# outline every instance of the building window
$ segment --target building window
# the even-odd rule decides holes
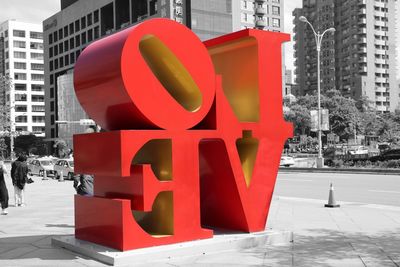
[[[76,54],[72,53],[70,55],[70,63],[73,64],[75,63],[75,55]]]
[[[86,43],[86,32],[83,32],[81,35],[81,41],[82,45]]]
[[[61,41],[63,38],[63,29],[62,28],[58,30],[58,32],[59,38],[57,38]]]
[[[56,30],[53,34],[54,42],[57,42],[58,40],[58,35]]]
[[[52,58],[53,56],[53,47],[50,47],[49,50],[49,57]]]
[[[15,107],[15,111],[18,112],[27,112],[27,106],[25,105],[16,105]]]
[[[14,73],[14,79],[17,80],[26,80],[27,76],[26,77],[26,73]]]
[[[53,127],[51,130],[51,138],[55,138],[55,130]],[[52,118],[54,122],[54,117],[52,114],[53,117]]]
[[[280,19],[274,18],[272,18],[272,26],[275,27],[280,27]]]
[[[44,96],[42,95],[32,95],[31,97],[31,101],[34,102],[44,102]]]
[[[69,32],[71,36],[74,32],[74,24],[72,23],[70,24],[69,25]]]
[[[99,26],[96,26],[94,29],[94,38],[95,40],[99,38]]]
[[[72,49],[74,48],[74,38],[71,38],[70,41],[70,45],[69,43],[70,49]]]
[[[27,126],[17,126],[16,128],[16,132],[27,132]]]
[[[77,35],[75,38],[75,47],[79,47],[80,45],[80,35]]]
[[[21,30],[13,30],[13,35],[14,37],[18,37],[25,38],[25,31]]]
[[[65,55],[64,60],[65,62],[65,66],[68,66],[69,64],[69,55]]]
[[[87,17],[87,22],[88,26],[92,25],[92,14],[88,14]]]
[[[42,40],[43,38],[43,33],[39,32],[30,32],[30,38],[33,39],[37,39]]]
[[[58,54],[58,45],[55,45],[54,48],[54,56],[57,56]]]
[[[27,123],[27,116],[16,116],[15,118],[15,122],[18,123]]]
[[[57,70],[58,68],[58,61],[57,57],[54,61],[54,69]],[[50,78],[50,83],[53,84],[52,82],[51,75]]]
[[[31,64],[31,70],[44,71],[44,64],[32,63]]]
[[[64,29],[64,37],[65,39],[68,35],[68,26],[65,26]]]
[[[42,74],[31,74],[31,80],[34,81],[44,81],[44,75]]]
[[[95,11],[94,12],[94,23],[97,23],[99,20],[99,11],[97,10]]]
[[[15,69],[26,70],[26,63],[18,62],[14,62],[14,67]]]
[[[22,59],[26,59],[26,52],[20,52],[14,51],[14,58]]]
[[[63,68],[64,66],[64,59],[65,58],[61,57],[60,56],[59,61],[60,68]]]
[[[31,42],[30,44],[30,48],[36,50],[43,50],[43,43]]]
[[[44,123],[45,121],[45,117],[43,116],[32,116],[32,122],[35,123]]]
[[[55,104],[54,106],[54,101],[51,101],[50,104],[50,111],[53,112],[54,112],[54,108]]]
[[[42,85],[32,84],[31,86],[31,90],[35,92],[44,92],[44,86]]]
[[[76,52],[76,59],[75,57],[76,61],[77,61],[79,57],[80,53],[80,50],[79,50],[77,51]]]
[[[38,60],[43,60],[43,53],[31,53],[31,59]]]
[[[65,42],[64,40],[64,51],[66,51],[66,53],[69,49],[69,44],[67,39]]]
[[[75,55],[76,54],[72,53],[70,55],[70,63],[73,64],[75,63]]]
[[[55,124],[55,116],[53,115],[51,115],[51,123],[52,125]]]
[[[91,42],[93,39],[93,31],[91,28],[87,33],[88,42]]]
[[[17,101],[26,102],[27,100],[27,95],[25,94],[15,94],[15,101]]]
[[[15,84],[14,87],[16,91],[26,91],[27,89],[27,85],[25,84]]]
[[[63,43],[61,43],[63,42],[59,43],[59,53],[62,54],[63,52]]]
[[[87,28],[86,27],[86,17],[82,17],[81,20],[81,29]]]
[[[50,88],[50,98],[54,98],[54,88]]]
[[[280,7],[276,6],[272,6],[272,15],[280,15]]]
[[[80,29],[80,22],[81,21],[77,20],[75,22],[75,32],[78,32]]]
[[[32,128],[32,132],[35,134],[39,134],[45,132],[45,127],[39,126],[33,126]]]
[[[13,41],[13,47],[16,48],[26,48],[26,42],[24,41]]]

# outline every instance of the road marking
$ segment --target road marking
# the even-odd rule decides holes
[[[279,181],[291,181],[306,182],[311,182],[314,180],[300,179],[295,179],[281,178],[280,179],[278,178]]]
[[[387,193],[400,194],[400,191],[392,191],[378,190],[367,190],[370,192],[385,193]]]

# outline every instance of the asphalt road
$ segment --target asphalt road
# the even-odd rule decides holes
[[[392,175],[351,174],[333,173],[279,173],[276,184],[274,195],[279,196],[313,199],[328,199],[330,182],[334,184],[334,190],[336,201],[357,202],[382,205],[400,206],[400,176]]]

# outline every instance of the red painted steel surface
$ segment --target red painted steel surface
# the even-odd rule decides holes
[[[94,197],[75,196],[75,217],[76,237],[118,249],[125,250],[167,244],[212,237],[212,231],[205,227],[215,227],[248,232],[263,231],[266,222],[284,142],[292,133],[292,126],[283,120],[282,101],[281,44],[290,38],[285,34],[254,30],[244,30],[202,43],[184,26],[165,19],[154,19],[96,42],[86,48],[79,58],[75,71],[75,85],[78,98],[87,113],[109,132],[74,135],[75,167],[77,172],[95,174]],[[183,73],[177,62],[156,67],[145,60],[139,48],[144,36],[156,35],[176,56],[193,79],[201,93],[201,101],[193,88],[181,94],[168,93],[164,87],[168,81],[175,86],[194,84],[189,81],[180,81],[179,75],[171,81],[165,75]],[[191,108],[201,102],[201,106],[195,110],[189,111],[176,101],[188,99],[187,107]],[[165,58],[172,59],[156,39],[151,39],[151,44],[165,52]]]

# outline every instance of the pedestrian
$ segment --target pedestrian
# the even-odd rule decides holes
[[[15,195],[15,206],[18,207],[18,206],[22,207],[26,206],[25,201],[25,186],[28,181],[28,167],[26,162],[28,158],[24,155],[20,155],[17,160],[12,163],[11,174],[12,182],[14,187]]]
[[[76,174],[78,175],[74,175],[74,183],[73,185],[77,193],[77,194],[85,196],[93,196],[93,179],[94,179],[93,175],[83,174]]]
[[[8,209],[9,196],[5,181],[4,176],[5,173],[6,175],[6,169],[3,161],[0,161],[0,201],[2,210],[1,215],[6,215],[8,214],[7,207]]]

